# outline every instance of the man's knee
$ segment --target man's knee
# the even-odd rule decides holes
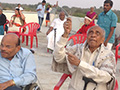
[[[15,86],[11,86],[6,89],[4,90],[22,90],[22,88],[20,87]]]

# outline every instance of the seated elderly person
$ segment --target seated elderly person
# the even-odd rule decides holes
[[[23,87],[31,83],[32,83],[36,82],[37,78],[36,73],[36,67],[33,55],[30,50],[24,48],[20,46],[20,40],[16,34],[9,33],[11,34],[7,34],[3,37],[0,48],[1,49],[0,56],[0,90],[22,90],[22,86]]]
[[[3,13],[3,10],[0,6],[0,35],[4,35],[4,28],[3,27],[6,22],[6,17]]]
[[[72,74],[72,76],[68,90],[112,90],[114,89],[110,89],[114,87],[115,79],[114,81],[115,75],[115,70],[116,64],[114,55],[112,51],[107,48],[103,45],[105,36],[105,33],[103,29],[102,29],[98,26],[94,26],[90,28],[87,34],[87,39],[85,43],[83,44],[79,44],[71,46],[65,48],[66,44],[68,40],[68,36],[71,30],[71,19],[68,19],[67,22],[64,23],[64,29],[65,31],[61,38],[56,44],[54,53],[54,57],[52,65],[52,69],[57,72],[61,72],[65,73]],[[110,85],[111,87],[111,88],[109,87]]]
[[[15,15],[12,16],[10,22],[8,30],[8,33],[14,33],[18,35],[19,35],[19,28],[24,25],[25,25],[26,21],[25,23],[25,17],[22,12],[19,8],[16,8],[15,11]],[[23,32],[25,32],[26,28],[24,28]]]
[[[92,21],[92,19],[90,17],[86,16],[85,15],[84,21],[84,25],[75,33],[78,34],[85,34],[86,35],[89,28],[95,25]]]

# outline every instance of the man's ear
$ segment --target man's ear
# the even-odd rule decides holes
[[[21,46],[17,46],[16,52],[17,51],[18,52],[21,48]]]

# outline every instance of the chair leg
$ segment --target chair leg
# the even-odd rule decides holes
[[[24,41],[24,36],[22,36],[22,44]]]
[[[31,41],[30,48],[32,48],[33,44],[33,36],[31,36]]]
[[[26,36],[26,46],[28,46],[28,36]]]
[[[47,47],[47,52],[49,52],[49,49]]]
[[[38,47],[38,40],[37,36],[35,36],[36,38],[36,47]]]

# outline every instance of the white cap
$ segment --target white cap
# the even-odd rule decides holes
[[[85,16],[85,18],[91,21],[93,20],[87,16]]]

